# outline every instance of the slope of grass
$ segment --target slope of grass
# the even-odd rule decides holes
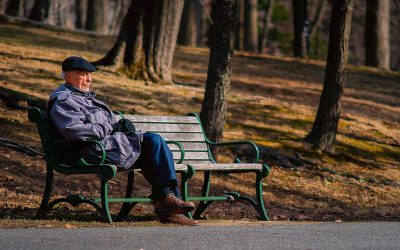
[[[311,129],[318,103],[324,75],[324,62],[262,56],[236,52],[233,61],[232,83],[229,100],[229,109],[224,133],[225,140],[251,139],[261,146],[270,147],[284,154],[308,160],[315,164],[292,169],[281,168],[264,155],[263,160],[274,167],[264,186],[267,209],[274,220],[399,220],[400,216],[400,129],[400,74],[392,72],[382,72],[374,69],[349,66],[335,155],[325,155],[314,151],[302,140]],[[113,38],[98,37],[26,26],[22,27],[2,22],[0,26],[0,86],[15,90],[45,99],[63,81],[60,77],[60,64],[68,55],[79,55],[95,61],[99,59],[113,43]],[[94,89],[113,109],[129,113],[156,115],[178,115],[200,111],[207,71],[208,50],[183,47],[177,47],[173,71],[176,84],[167,86],[131,80],[118,72],[102,69],[94,74]],[[0,218],[30,218],[39,205],[44,183],[45,163],[41,157],[30,157],[7,148],[0,146]],[[10,109],[0,100],[0,122],[1,138],[38,148],[40,144],[36,129],[27,119],[25,110]],[[82,192],[86,195],[98,195],[98,184],[95,176],[78,177],[57,175],[54,190],[55,197],[67,192]],[[213,180],[214,185],[211,191],[239,189],[242,193],[254,196],[253,176],[249,174],[238,174],[228,176],[218,175]],[[212,218],[255,218],[256,214],[248,205],[239,203],[233,206],[226,203],[214,203],[206,213]],[[71,219],[67,209],[82,215],[80,219],[94,218],[93,209],[85,207],[74,208],[62,206],[56,208],[53,217]],[[111,182],[113,195],[123,195],[125,176],[120,176]],[[151,219],[152,206],[148,204],[139,204],[133,213],[137,216],[149,214]],[[135,191],[142,195],[148,195],[149,187],[139,175]],[[202,177],[200,173],[191,183],[193,194],[200,191]],[[220,158],[229,161],[230,151]],[[2,220],[9,226],[10,220]]]

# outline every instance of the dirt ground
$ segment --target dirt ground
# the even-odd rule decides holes
[[[264,197],[269,215],[273,221],[337,221],[400,220],[400,74],[396,72],[384,72],[369,68],[349,66],[335,153],[326,155],[313,150],[302,140],[311,129],[318,103],[324,76],[324,62],[254,55],[235,51],[228,113],[223,140],[253,140],[262,148],[271,148],[284,155],[304,160],[304,164],[291,168],[285,167],[262,150],[262,161],[272,166],[272,171],[264,183]],[[27,25],[22,26],[0,22],[0,87],[16,90],[45,100],[52,91],[61,84],[60,65],[64,58],[71,55],[78,55],[94,60],[101,58],[113,42],[112,38],[49,30]],[[173,65],[174,85],[160,85],[129,79],[115,70],[103,68],[94,74],[94,89],[112,108],[128,114],[177,115],[200,111],[208,65],[208,50],[183,47],[178,47]],[[23,153],[0,145],[0,227],[63,227],[100,226],[105,224],[93,221],[99,219],[93,208],[84,206],[75,208],[64,205],[56,207],[47,220],[37,221],[31,220],[40,203],[45,177],[45,162],[41,156],[31,157]],[[28,121],[26,109],[13,109],[0,99],[0,139],[14,142],[40,150],[41,145],[35,126]],[[97,176],[64,176],[56,173],[53,194],[57,198],[67,193],[82,193],[87,196],[99,196]],[[215,202],[205,213],[209,218],[218,220],[255,221],[257,214],[249,205],[242,203]],[[254,174],[240,174],[222,175],[213,175],[211,194],[235,190],[254,197]],[[137,204],[129,221],[117,225],[124,226],[139,223],[153,225],[155,218],[150,204]],[[123,196],[126,175],[122,174],[111,181],[111,196]],[[141,176],[137,175],[134,193],[144,196],[149,195],[149,187]],[[203,174],[199,173],[190,183],[191,195],[200,194]],[[223,161],[232,161],[233,151],[227,151],[219,158]],[[112,205],[112,213],[117,213],[120,204]]]

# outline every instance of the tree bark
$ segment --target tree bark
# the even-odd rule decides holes
[[[203,0],[194,0],[194,11],[195,23],[196,29],[195,27],[196,37],[196,45],[197,47],[206,45],[206,35],[210,20],[209,11]]]
[[[132,0],[122,25],[116,42],[107,55],[93,64],[100,66],[115,66],[122,69],[130,78],[148,80],[160,82],[172,83],[172,77],[171,70],[172,64],[183,6],[183,0],[172,1],[154,0]]]
[[[109,28],[109,34],[115,34],[115,32],[119,26],[117,25],[120,25],[119,21],[121,14],[123,5],[123,1],[121,0],[116,0],[115,3],[113,10],[113,14],[112,17],[110,21]]]
[[[50,0],[35,0],[33,7],[30,14],[28,18],[32,20],[39,21],[43,21],[48,18],[49,14],[50,2]]]
[[[108,0],[88,0],[87,13],[87,18],[86,22],[85,29],[96,32],[101,34],[105,34],[107,33],[108,13],[109,7]]]
[[[258,17],[257,4],[257,0],[245,0],[244,5],[244,50],[256,53],[258,48]]]
[[[88,6],[87,1],[88,0],[76,0],[75,3],[75,10],[76,16],[75,27],[78,29],[83,29],[86,22],[87,6]]]
[[[228,102],[228,95],[230,87],[231,67],[231,62],[233,53],[237,20],[237,12],[238,4],[237,0],[218,0],[214,2],[212,15],[213,25],[211,28],[210,45],[211,43],[210,55],[205,93],[200,115],[201,120],[206,134],[208,138],[214,141],[220,141],[223,135],[223,129],[226,117]]]
[[[244,29],[244,0],[238,0],[237,17],[237,22],[238,22],[236,30],[235,39],[235,49],[238,50],[243,50]]]
[[[308,33],[307,26],[308,28],[307,11],[307,0],[293,0],[293,17],[294,39],[294,57],[307,58],[308,56]]]
[[[73,24],[71,14],[69,3],[69,1],[59,0],[52,0],[51,4],[49,8],[49,14],[47,20],[43,20],[48,24],[53,25],[69,28],[73,28]]]
[[[196,33],[197,35],[196,29],[194,3],[195,0],[185,0],[184,5],[180,27],[178,37],[178,41],[177,39],[178,44],[187,46],[196,47]]]
[[[377,67],[377,68],[389,70],[390,68],[390,0],[367,0],[367,7],[365,19],[365,64],[368,66]]]
[[[314,16],[311,21],[309,27],[309,37],[314,37],[317,30],[318,30],[321,25],[324,16],[326,5],[327,7],[327,0],[319,0],[318,3],[318,4],[315,10]]]
[[[259,53],[263,53],[264,52],[264,48],[267,46],[268,42],[268,31],[271,26],[272,20],[272,13],[275,0],[268,0],[267,6],[265,12],[265,16],[263,20],[263,28],[261,33],[259,37],[258,47],[258,51]]]
[[[24,0],[9,0],[7,4],[5,10],[5,14],[12,16],[16,16],[23,17],[24,15]]]
[[[312,143],[317,148],[327,152],[333,152],[336,138],[341,109],[341,100],[343,92],[345,76],[345,71],[348,58],[348,49],[353,6],[353,0],[337,0],[332,2],[331,24],[329,38],[328,55],[325,73],[324,85],[320,100],[319,106],[312,130],[306,137],[305,140]]]

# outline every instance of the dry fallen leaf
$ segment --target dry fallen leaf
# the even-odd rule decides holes
[[[67,228],[79,228],[77,226],[69,224],[65,224],[64,227]]]

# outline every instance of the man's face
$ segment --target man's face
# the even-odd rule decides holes
[[[90,91],[90,87],[92,82],[91,72],[86,71],[74,70],[75,71],[70,71],[66,73],[66,79],[68,83],[77,88],[81,90],[86,92]]]

